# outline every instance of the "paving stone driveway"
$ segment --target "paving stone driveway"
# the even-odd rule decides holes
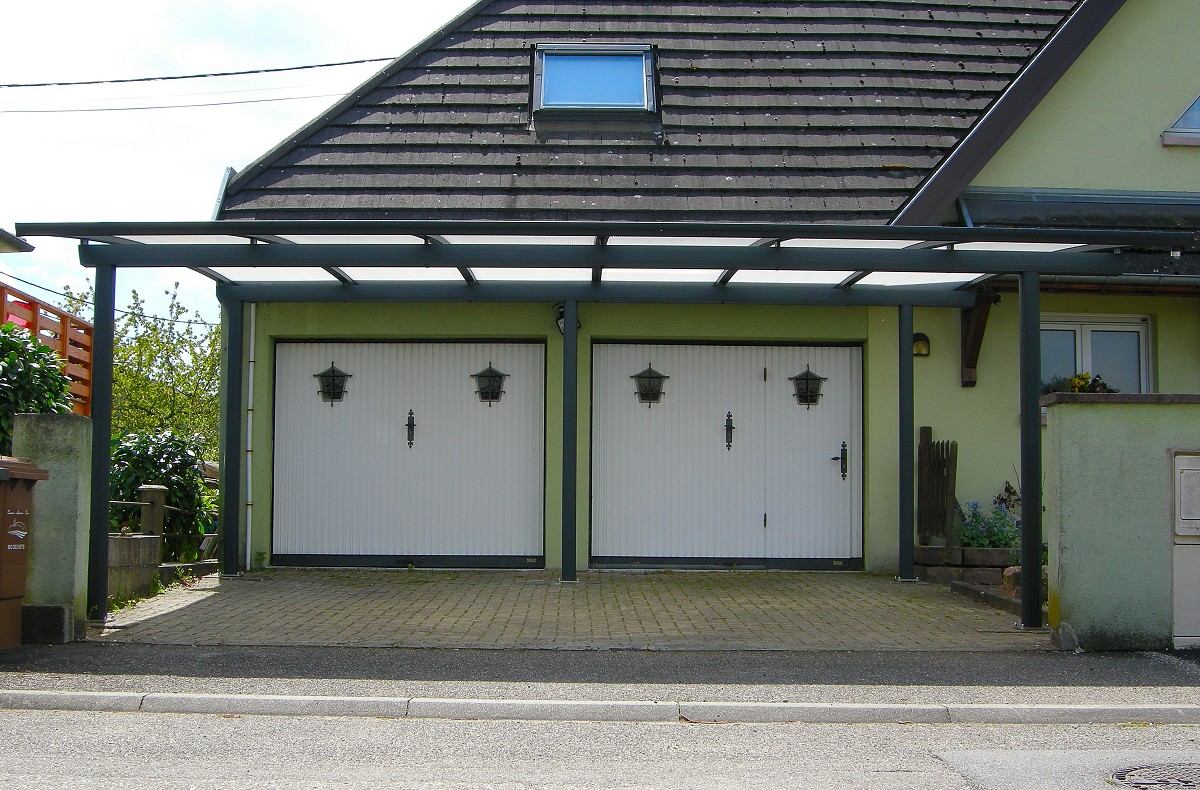
[[[1015,617],[950,593],[944,588],[854,573],[763,571],[689,572],[583,572],[578,583],[562,584],[552,571],[317,570],[289,569],[252,573],[240,578],[206,577],[191,587],[178,587],[116,614],[93,638],[109,641],[175,644],[378,646],[462,648],[784,650],[1024,650],[1049,648],[1047,635],[1014,630]]]

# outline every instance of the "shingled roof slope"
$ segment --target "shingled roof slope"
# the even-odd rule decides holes
[[[536,2],[497,0],[479,4],[447,31],[390,65],[371,83],[230,181],[220,219],[489,219],[885,223],[987,108],[1076,4],[1073,0],[863,0],[728,2]],[[530,118],[531,45],[579,41],[653,44],[656,48],[662,123],[546,123]]]

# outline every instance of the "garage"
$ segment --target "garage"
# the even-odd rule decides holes
[[[463,567],[544,567],[544,344],[485,342],[280,342],[276,344],[274,440],[272,563],[278,565]],[[342,392],[326,385],[340,376]]]
[[[862,568],[862,349],[842,346],[632,344],[598,343],[593,346],[592,563],[598,566],[693,566],[846,569]]]

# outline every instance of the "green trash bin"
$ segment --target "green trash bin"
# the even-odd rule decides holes
[[[0,455],[0,553],[0,649],[18,647],[21,641],[21,609],[24,596],[28,548],[33,524],[32,501],[33,486],[38,481],[48,479],[49,473],[30,462]]]

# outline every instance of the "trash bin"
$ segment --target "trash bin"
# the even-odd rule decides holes
[[[0,455],[0,570],[0,649],[19,647],[21,632],[21,610],[25,589],[28,544],[32,527],[32,488],[37,481],[48,479],[49,473],[30,462]]]

